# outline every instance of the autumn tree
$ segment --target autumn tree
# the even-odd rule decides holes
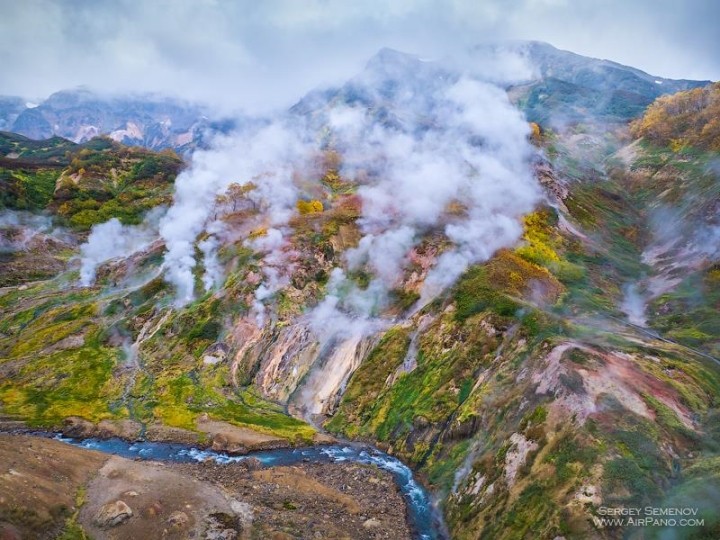
[[[540,126],[535,121],[530,123],[531,132],[530,137],[533,144],[537,146],[541,145],[542,139],[542,132]]]
[[[242,203],[248,203],[255,211],[257,208],[256,202],[247,195],[258,187],[252,182],[247,182],[243,184],[233,182],[228,187],[224,193],[217,196],[215,200],[216,205],[221,207],[227,205],[231,206],[231,212],[236,212],[241,204]]]
[[[632,123],[631,130],[634,136],[643,137],[657,144],[668,146],[676,150],[686,146],[691,146],[707,150],[720,151],[720,82],[707,86],[660,97],[651,104],[641,118]]]
[[[322,202],[318,200],[313,200],[309,201],[299,200],[296,204],[298,211],[301,215],[320,213],[322,213],[324,209]]]

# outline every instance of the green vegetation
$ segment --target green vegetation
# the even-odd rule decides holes
[[[11,153],[17,157],[11,158],[4,158],[8,161],[12,159],[16,162],[25,163],[32,163],[55,164],[66,165],[69,161],[69,156],[80,146],[70,141],[57,136],[46,140],[33,140],[18,134],[7,132],[0,132],[0,152],[4,157]]]
[[[80,511],[86,500],[86,487],[80,487],[77,492],[75,498],[75,506],[73,514],[67,518],[63,529],[57,538],[60,540],[88,540],[88,536],[81,525],[77,521]]]
[[[536,301],[543,300],[552,303],[558,300],[564,289],[561,283],[546,269],[526,260],[507,250],[502,250],[485,265],[471,267],[459,281],[452,294],[456,307],[455,317],[460,323],[475,314],[490,310],[503,317],[513,317],[518,314],[521,306],[517,300],[537,296]],[[536,253],[538,247],[529,246],[518,248],[526,253]]]
[[[16,157],[0,159],[0,208],[35,211],[48,209],[54,212],[63,224],[79,230],[88,230],[92,225],[116,218],[126,224],[138,224],[149,209],[170,202],[173,183],[182,166],[182,161],[171,151],[158,153],[138,148],[125,147],[107,138],[96,138],[80,146],[57,137],[44,141],[34,141],[12,134],[0,133],[0,150]]]
[[[664,335],[692,347],[702,347],[715,356],[720,356],[720,293],[720,271],[715,264],[706,270],[689,275],[673,290],[660,296],[652,303],[650,309],[653,314],[652,327]]]
[[[385,380],[393,374],[402,363],[407,353],[410,342],[409,330],[403,328],[396,327],[389,330],[373,350],[353,377],[343,396],[339,409],[326,427],[331,431],[338,432],[344,432],[351,436],[357,436],[360,431],[360,423],[369,420],[372,414],[371,409],[382,391]]]
[[[93,421],[114,417],[117,413],[111,410],[110,403],[118,399],[121,389],[113,374],[122,357],[122,350],[103,344],[103,334],[92,319],[96,308],[93,303],[76,303],[70,309],[39,306],[48,310],[32,319],[23,321],[25,315],[21,313],[12,318],[4,319],[2,324],[13,333],[0,341],[8,362],[13,362],[15,376],[0,383],[0,401],[5,412],[26,419],[31,425],[46,426],[59,425],[66,416],[80,416]]]
[[[196,431],[196,419],[200,414],[294,441],[310,441],[316,431],[307,424],[288,416],[282,408],[263,399],[251,388],[234,388],[227,363],[207,365],[202,362],[203,350],[223,338],[225,318],[238,309],[235,287],[243,289],[248,286],[240,281],[230,282],[223,299],[207,296],[166,318],[168,294],[164,281],[156,279],[128,292],[107,292],[100,302],[94,289],[64,290],[65,279],[59,276],[56,280],[0,296],[0,369],[9,369],[10,376],[0,381],[0,410],[34,426],[59,427],[67,416],[78,416],[94,422],[106,419],[130,418],[148,423],[157,422]],[[127,348],[144,328],[148,336],[138,351],[141,368],[133,382],[131,365],[127,364]],[[136,269],[150,268],[157,264],[156,253],[150,252],[137,263]],[[233,253],[239,261],[250,262],[243,250]],[[111,274],[104,278],[110,282],[118,279]]]
[[[64,221],[72,227],[86,231],[93,225],[116,217],[124,224],[138,224],[148,210],[161,204],[167,204],[171,201],[172,185],[182,165],[181,160],[172,153],[156,153],[141,149],[124,147],[110,140],[100,139],[100,143],[82,149],[74,155],[69,167],[64,171],[54,195],[53,207]]]
[[[16,210],[38,211],[46,208],[52,199],[56,184],[61,172],[57,169],[11,169],[0,167],[0,209],[5,208]]]
[[[470,330],[456,336],[457,341],[450,351],[443,351],[443,343],[437,340],[439,322],[419,338],[417,357],[417,367],[409,373],[399,373],[393,385],[389,387],[384,383],[397,369],[404,360],[409,342],[407,330],[398,328],[390,331],[371,353],[352,378],[335,417],[327,426],[331,430],[353,436],[372,436],[382,441],[398,440],[408,435],[417,425],[429,425],[443,421],[458,408],[461,387],[472,377],[480,359],[468,353],[472,351],[479,353],[491,346],[482,336],[472,336]],[[416,457],[422,457],[422,447],[415,448]],[[444,324],[454,324],[450,318]]]

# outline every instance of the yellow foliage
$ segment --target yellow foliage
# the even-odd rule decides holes
[[[557,300],[564,290],[563,286],[547,269],[527,260],[517,253],[504,249],[498,252],[486,265],[488,282],[492,284],[497,289],[514,296],[525,296],[535,290],[542,291],[543,296],[552,301]]]
[[[350,191],[353,187],[353,183],[341,177],[337,169],[328,169],[322,177],[321,180],[322,184],[329,188],[333,193],[341,193]]]
[[[669,146],[673,152],[679,152],[685,145],[682,139],[671,139],[669,142]]]
[[[518,288],[522,283],[523,285],[523,278],[521,274],[515,271],[511,271],[509,274],[509,280],[513,287]]]
[[[549,246],[540,241],[534,240],[529,240],[527,244],[516,249],[516,253],[525,259],[542,265],[546,265],[550,263],[559,261],[560,259],[556,252]]]
[[[329,184],[335,184],[339,182],[340,180],[340,176],[336,170],[330,170],[325,174],[324,178],[324,182],[325,181]]]
[[[544,266],[554,262],[558,262],[560,258],[553,245],[560,239],[554,238],[555,234],[552,228],[549,226],[547,213],[542,211],[536,211],[525,216],[524,221],[524,227],[525,231],[523,237],[526,243],[515,250],[517,254],[527,260]]]
[[[709,286],[714,288],[716,287],[720,287],[720,268],[715,267],[709,270],[706,276],[706,280]]]
[[[708,150],[720,151],[720,82],[705,87],[681,92],[656,99],[648,108],[643,116],[631,124],[631,130],[634,136],[646,138],[658,144],[670,146],[673,151],[678,151],[687,146],[694,146]]]
[[[445,208],[445,212],[450,215],[455,216],[461,216],[466,214],[468,209],[466,205],[460,201],[456,199],[450,201]]]
[[[267,227],[263,226],[255,229],[250,232],[249,236],[250,240],[258,237],[266,236],[267,234]]]
[[[225,193],[216,198],[216,203],[221,205],[231,203],[232,205],[232,211],[235,212],[238,208],[238,204],[243,201],[250,204],[255,210],[256,208],[255,202],[248,198],[248,194],[257,188],[257,185],[251,181],[242,184],[234,182],[229,185]]]
[[[313,200],[309,201],[299,200],[296,204],[297,209],[301,215],[310,214],[321,213],[324,211],[324,207],[321,201],[317,200]]]
[[[531,141],[536,145],[540,145],[542,138],[542,132],[540,126],[535,122],[530,122],[531,134]]]

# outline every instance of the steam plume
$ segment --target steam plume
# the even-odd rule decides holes
[[[150,212],[141,226],[124,226],[118,219],[114,218],[104,223],[93,226],[92,230],[87,242],[81,246],[81,259],[80,282],[82,286],[91,286],[95,279],[97,269],[102,263],[115,258],[126,257],[148,246],[157,236],[157,223],[159,216],[163,211],[161,207]]]

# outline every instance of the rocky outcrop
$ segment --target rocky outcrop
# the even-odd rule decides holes
[[[145,437],[150,441],[165,442],[179,442],[185,444],[196,444],[200,442],[200,435],[195,432],[180,428],[167,426],[159,423],[153,423],[146,427]]]
[[[96,437],[104,439],[116,437],[132,440],[137,439],[140,435],[142,426],[137,422],[130,420],[104,420],[96,424],[80,417],[69,417],[63,420],[62,432],[65,436],[79,439]]]
[[[201,415],[197,421],[197,427],[200,432],[207,434],[213,450],[233,454],[245,454],[251,451],[288,447],[291,443],[285,439],[268,435],[249,429],[232,425],[226,422],[211,420],[205,415]]]
[[[375,341],[373,337],[367,337],[361,334],[356,334],[326,348],[324,356],[318,359],[315,368],[306,378],[291,399],[291,407],[300,417],[311,418],[330,413],[334,410],[341,390],[366,356]]]
[[[203,364],[214,365],[226,360],[230,349],[228,345],[219,341],[208,347],[203,354]]]
[[[166,521],[172,531],[180,531],[186,529],[190,521],[189,517],[185,512],[181,511],[173,511],[170,515]]]

